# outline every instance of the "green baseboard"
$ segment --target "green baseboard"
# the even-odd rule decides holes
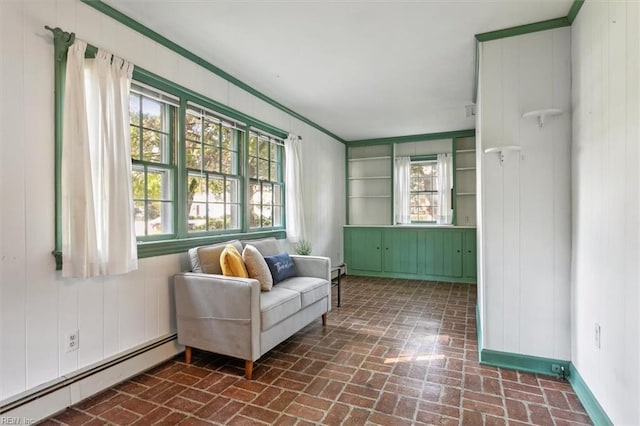
[[[613,424],[593,394],[590,390],[573,364],[570,364],[569,375],[569,381],[578,397],[594,424],[599,426],[604,425],[608,426]]]
[[[423,274],[417,273],[418,274],[405,273],[383,272],[375,272],[364,270],[360,270],[349,268],[348,271],[349,275],[374,277],[419,280],[428,281],[461,283],[472,284],[476,285],[476,277],[461,277],[443,276]],[[345,263],[349,266],[349,259],[346,259]]]
[[[503,368],[558,377],[562,375],[553,371],[553,365],[564,368],[565,374],[569,373],[570,362],[568,361],[539,357],[505,352],[482,349],[479,354],[479,362],[482,364]]]

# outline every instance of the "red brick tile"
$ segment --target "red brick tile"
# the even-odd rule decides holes
[[[206,421],[193,417],[188,417],[188,418],[180,422],[180,426],[207,426],[211,425],[211,422]]]
[[[418,405],[418,399],[410,398],[402,396],[399,400],[394,411],[394,415],[402,418],[413,419]]]
[[[328,385],[324,389],[318,396],[328,399],[336,400],[339,394],[342,392],[346,385],[347,384],[335,381],[330,381]]]
[[[567,400],[564,395],[564,393],[556,390],[548,389],[544,389],[544,393],[547,401],[550,406],[564,410],[569,410],[570,408],[569,404]]]
[[[126,425],[131,424],[140,418],[140,416],[130,411],[124,409],[120,407],[115,407],[101,414],[100,417],[101,417],[107,420],[111,423],[117,425]]]
[[[251,405],[247,405],[239,412],[244,416],[250,419],[252,419],[270,424],[274,423],[281,413],[271,410],[264,408]]]
[[[347,418],[345,419],[344,424],[347,425],[352,426],[365,425],[369,416],[370,411],[360,408],[352,408]]]
[[[192,388],[188,388],[179,395],[190,400],[196,401],[203,404],[209,402],[217,396],[211,393]]]
[[[159,425],[163,425],[170,426],[175,425],[182,422],[187,416],[184,414],[176,412],[173,412],[166,417],[162,420],[154,424]]]
[[[418,410],[433,413],[449,417],[453,417],[457,418],[459,415],[459,408],[430,402],[420,401],[418,405]]]
[[[463,398],[462,407],[465,409],[471,410],[502,417],[505,415],[505,409],[501,406],[489,404],[482,402]]]
[[[55,420],[64,424],[71,425],[81,425],[91,420],[91,416],[88,415],[75,409],[71,408],[54,417]],[[4,418],[0,417],[0,421]],[[4,424],[10,424],[9,422]]]
[[[545,404],[544,396],[509,389],[505,389],[504,392],[506,398],[519,400],[524,402],[528,402],[540,404]]]
[[[473,400],[481,402],[498,406],[503,406],[503,400],[501,397],[493,395],[468,391],[464,391],[464,398],[466,399]]]
[[[528,406],[529,409],[531,422],[535,425],[549,425],[553,424],[553,421],[549,411],[546,407],[530,404]]]
[[[476,411],[470,410],[464,410],[463,412],[461,424],[465,426],[474,426],[483,425],[484,421],[481,413]]]
[[[330,379],[315,377],[304,390],[305,394],[314,395],[316,396],[320,394],[328,384]]]
[[[133,381],[126,381],[116,386],[114,389],[120,392],[129,394],[133,395],[137,395],[148,389],[148,387],[140,384]]]
[[[286,407],[294,400],[297,395],[297,393],[289,391],[285,391],[280,393],[277,398],[273,399],[268,406],[268,408],[276,411],[283,412]]]
[[[194,414],[198,417],[205,419],[214,419],[218,411],[231,402],[231,400],[227,398],[223,397],[217,397],[206,404],[205,404],[197,411]]]
[[[331,407],[332,401],[302,394],[295,397],[295,402],[299,403],[299,404],[315,408],[326,411]]]
[[[448,426],[458,426],[459,424],[458,418],[446,417],[435,413],[423,411],[418,410],[416,417],[417,422],[421,424],[429,425]]]
[[[250,402],[254,400],[257,396],[255,393],[247,391],[243,389],[238,388],[234,386],[230,386],[223,391],[221,395],[229,398],[235,400],[246,402]]]
[[[375,400],[367,398],[362,397],[354,394],[343,392],[338,399],[340,401],[347,404],[369,409],[373,408],[375,404]]]
[[[165,406],[174,410],[183,412],[188,413],[192,413],[196,411],[201,408],[203,404],[187,399],[178,396],[171,399],[167,401],[164,405]]]
[[[550,413],[556,418],[568,420],[578,423],[587,424],[591,424],[590,418],[585,414],[568,411],[558,409],[554,408],[551,408]]]
[[[412,420],[405,419],[401,419],[397,417],[375,412],[368,417],[368,422],[376,425],[387,426],[400,426],[405,425],[409,426],[413,424]]]
[[[157,408],[157,405],[141,399],[137,398],[133,398],[128,400],[121,403],[120,406],[128,410],[139,414],[144,415],[148,413]]]
[[[302,382],[295,381],[287,379],[281,377],[276,380],[273,384],[275,386],[280,387],[285,389],[289,389],[297,391],[302,391],[306,386],[306,384]]]
[[[529,422],[527,407],[522,402],[511,399],[506,399],[505,402],[507,413],[508,418],[518,420],[524,422]]]
[[[282,415],[275,421],[274,426],[292,426],[297,424],[298,420],[298,419],[292,416],[286,415]]]
[[[394,411],[399,400],[399,396],[395,394],[387,392],[384,392],[380,397],[377,402],[375,406],[375,410],[387,414],[392,414]]]
[[[168,378],[173,382],[182,384],[186,386],[191,386],[200,381],[202,379],[201,378],[180,372],[179,372],[169,377],[171,378]]]
[[[317,422],[324,417],[324,411],[311,407],[302,405],[295,402],[287,407],[285,411],[286,413],[298,418],[302,418],[313,422]]]

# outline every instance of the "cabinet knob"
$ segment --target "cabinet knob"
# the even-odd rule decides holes
[[[460,253],[462,251],[458,249],[457,252],[458,253]]]

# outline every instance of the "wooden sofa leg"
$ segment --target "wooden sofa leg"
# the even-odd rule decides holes
[[[322,325],[325,326],[326,326],[327,322],[327,313],[323,313],[325,314],[322,314]]]
[[[245,360],[245,375],[246,379],[251,380],[252,378],[253,368],[254,362],[249,360]]]
[[[188,346],[185,346],[185,361],[187,365],[191,364],[192,352],[192,348]]]

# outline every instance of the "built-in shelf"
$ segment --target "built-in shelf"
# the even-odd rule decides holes
[[[464,149],[460,150],[456,150],[457,155],[458,154],[463,153],[474,153],[477,151],[474,149]]]
[[[476,167],[463,167],[459,168],[456,168],[456,171],[475,171],[476,169]]]
[[[564,112],[560,109],[554,108],[549,108],[547,109],[543,109],[526,112],[522,115],[522,118],[529,118],[533,117],[538,118],[540,128],[544,127],[545,117],[550,116],[554,116],[562,114]]]
[[[392,158],[389,156],[380,156],[379,157],[375,157],[355,158],[349,158],[348,161],[351,162],[371,161],[380,160],[389,160]]]
[[[511,151],[515,152],[520,151],[521,147],[517,145],[503,145],[505,146],[494,147],[488,148],[483,151],[487,154],[490,153],[498,153],[500,157],[500,161],[502,165],[503,164],[505,157],[505,153]]]
[[[347,179],[352,180],[380,180],[389,179],[392,177],[390,176],[372,176],[368,177],[350,177]]]
[[[391,198],[391,196],[389,195],[364,195],[358,196],[354,195],[350,195],[349,198],[352,199],[352,198],[354,199],[373,198]]]
[[[455,195],[460,196],[474,196],[477,194],[474,192],[459,192]]]

